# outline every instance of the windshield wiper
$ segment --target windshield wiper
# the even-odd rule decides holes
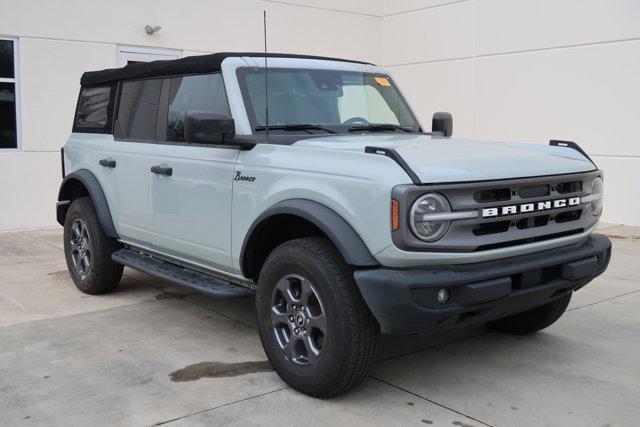
[[[297,131],[320,130],[333,134],[337,133],[335,131],[331,130],[320,125],[308,124],[288,124],[284,125],[269,125],[268,129],[273,130]],[[259,125],[254,129],[258,131],[267,129],[267,127],[263,125]]]
[[[401,130],[405,132],[412,132],[414,128],[409,128],[398,125],[392,124],[365,124],[361,125],[357,125],[353,126],[348,129],[349,132],[368,131],[386,131]]]

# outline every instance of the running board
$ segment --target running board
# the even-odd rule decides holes
[[[111,257],[113,261],[123,265],[159,278],[164,279],[195,290],[203,294],[218,298],[241,298],[254,295],[254,291],[248,288],[184,267],[146,255],[130,249],[122,249],[113,253]]]

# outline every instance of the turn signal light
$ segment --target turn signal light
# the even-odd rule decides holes
[[[399,229],[399,205],[398,201],[392,199],[391,204],[391,227],[392,231],[395,231]]]

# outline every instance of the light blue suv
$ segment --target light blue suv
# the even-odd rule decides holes
[[[278,374],[291,386],[310,395],[329,398],[359,384],[372,365],[380,333],[439,333],[479,324],[509,333],[528,334],[550,326],[564,313],[572,294],[606,269],[612,246],[606,237],[592,234],[602,210],[602,173],[576,143],[561,141],[535,145],[451,139],[453,121],[447,112],[434,115],[431,133],[424,130],[388,72],[371,64],[328,58],[281,54],[222,53],[84,73],[72,133],[63,150],[63,179],[58,198],[57,219],[64,227],[64,247],[70,275],[81,291],[96,295],[116,289],[125,266],[187,286],[214,297],[246,297],[255,294],[257,322],[265,352]]]

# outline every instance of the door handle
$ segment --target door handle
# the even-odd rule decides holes
[[[115,168],[116,166],[116,161],[111,159],[102,159],[100,160],[99,161],[99,165],[104,166],[102,167]]]
[[[172,168],[167,166],[155,165],[150,168],[152,173],[160,175],[172,176]]]

